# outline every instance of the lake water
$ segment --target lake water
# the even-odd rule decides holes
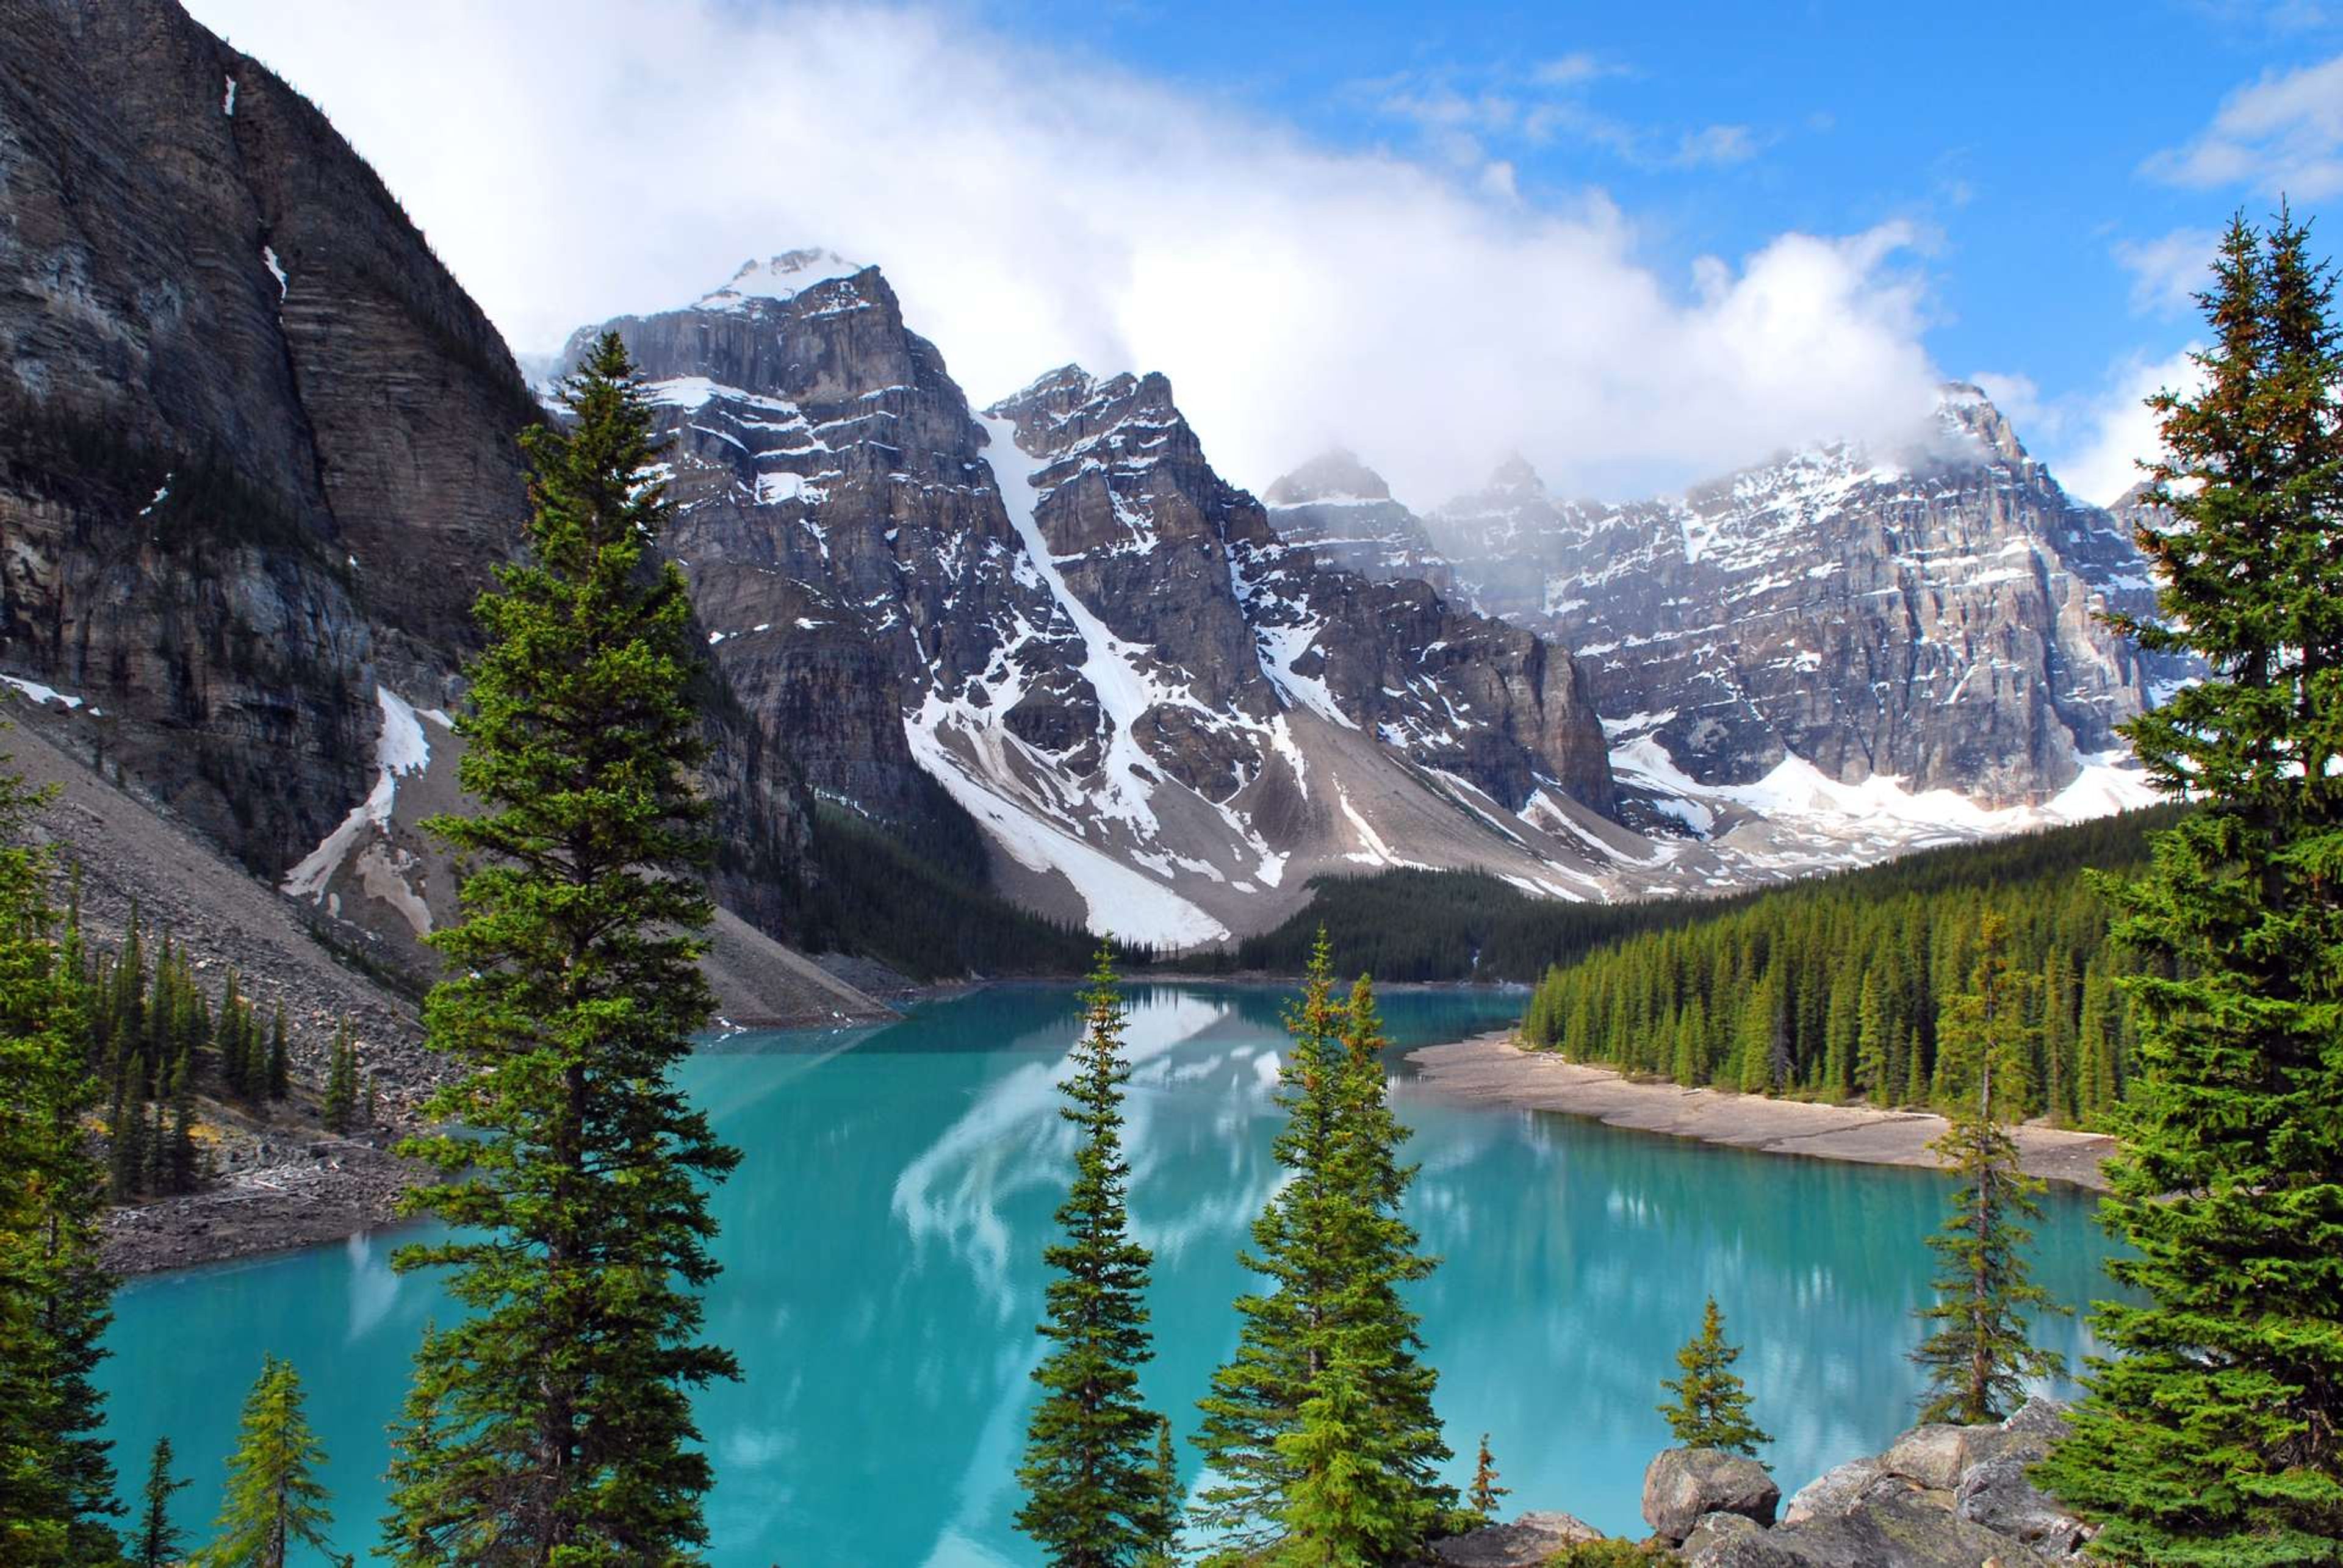
[[[736,1035],[690,1061],[689,1085],[744,1161],[716,1201],[725,1271],[709,1294],[710,1337],[739,1353],[746,1380],[706,1393],[697,1406],[719,1479],[709,1503],[717,1564],[1019,1564],[1035,1560],[1011,1523],[1045,1273],[1038,1260],[1066,1178],[1070,1131],[1057,1117],[1053,1077],[1079,1024],[1071,989],[1001,987],[922,1008],[886,1029]],[[1453,1106],[1416,1092],[1403,1070],[1396,1091],[1422,1165],[1411,1215],[1444,1264],[1417,1294],[1459,1483],[1485,1430],[1514,1507],[1565,1508],[1612,1532],[1643,1533],[1637,1503],[1643,1466],[1667,1441],[1657,1386],[1712,1292],[1726,1312],[1785,1493],[1832,1462],[1877,1450],[1907,1424],[1918,1380],[1906,1359],[1948,1184],[1932,1173],[1753,1155],[1547,1115]],[[364,1552],[382,1508],[385,1440],[424,1321],[451,1313],[430,1278],[393,1275],[383,1237],[137,1282],[121,1292],[104,1379],[125,1476],[140,1476],[154,1437],[167,1432],[194,1486],[180,1496],[182,1523],[197,1529],[211,1518],[239,1403],[266,1350],[297,1363],[328,1458],[340,1546]],[[1248,1284],[1233,1254],[1274,1181],[1272,1084],[1282,990],[1142,985],[1131,992],[1129,1127],[1136,1229],[1156,1253],[1150,1397],[1187,1432],[1197,1396],[1235,1339],[1230,1300]],[[2037,1278],[2077,1305],[2104,1292],[2105,1241],[2079,1195],[2054,1189],[2036,1242]],[[1520,992],[1389,992],[1384,1018],[1401,1047],[1454,1038],[1515,1017]],[[2085,1332],[2059,1320],[2041,1337],[2077,1360]]]

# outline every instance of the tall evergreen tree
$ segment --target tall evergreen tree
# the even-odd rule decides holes
[[[1742,1352],[1725,1340],[1722,1315],[1713,1296],[1705,1302],[1701,1331],[1676,1353],[1681,1378],[1663,1381],[1662,1387],[1675,1397],[1660,1409],[1678,1446],[1712,1449],[1754,1456],[1759,1447],[1772,1438],[1754,1423],[1745,1382],[1730,1369]]]
[[[266,1071],[266,1092],[268,1100],[281,1101],[288,1097],[290,1079],[288,1040],[285,1004],[280,998],[276,1006],[269,1043]]]
[[[327,1458],[306,1417],[299,1378],[290,1362],[266,1355],[262,1372],[244,1403],[237,1446],[228,1459],[228,1478],[212,1543],[196,1559],[201,1568],[285,1568],[295,1543],[304,1543],[338,1563],[326,1534],[331,1524],[327,1492],[316,1474]]]
[[[1295,1469],[1278,1441],[1294,1430],[1324,1360],[1323,1332],[1343,1282],[1331,1240],[1335,1231],[1332,1163],[1338,1134],[1343,1079],[1342,1007],[1333,995],[1331,950],[1322,931],[1312,954],[1302,999],[1285,1017],[1291,1046],[1281,1064],[1277,1102],[1286,1116],[1272,1153],[1287,1174],[1252,1228],[1253,1247],[1240,1261],[1264,1278],[1269,1288],[1241,1296],[1234,1304],[1242,1326],[1232,1359],[1214,1372],[1194,1442],[1207,1460],[1207,1474],[1195,1500],[1195,1521],[1233,1553],[1263,1547],[1277,1538]]]
[[[418,1137],[405,1146],[450,1178],[411,1193],[408,1205],[455,1226],[448,1239],[404,1250],[401,1268],[443,1267],[468,1315],[419,1352],[415,1376],[439,1414],[437,1447],[405,1478],[385,1535],[419,1562],[435,1541],[468,1564],[684,1562],[707,1538],[700,1501],[712,1478],[691,1413],[689,1390],[739,1373],[729,1352],[702,1342],[699,1291],[716,1273],[705,1189],[737,1163],[670,1077],[713,1005],[696,964],[713,910],[705,888],[710,809],[692,777],[704,756],[686,584],[678,568],[651,557],[669,504],[646,476],[653,457],[649,407],[617,335],[606,333],[563,390],[570,426],[524,436],[532,477],[528,561],[504,568],[478,608],[488,645],[473,665],[460,780],[482,813],[428,824],[465,861],[462,923],[430,937],[448,969],[426,1002],[427,1040],[461,1070],[428,1110],[468,1133]]]
[[[1950,1001],[1939,1024],[1939,1070],[1956,1101],[1946,1130],[1930,1147],[1951,1168],[1957,1180],[1946,1224],[1927,1241],[1942,1260],[1933,1302],[1916,1310],[1922,1322],[1936,1325],[1912,1356],[1929,1373],[1920,1419],[1975,1425],[2003,1419],[2024,1397],[2023,1379],[2063,1373],[2063,1358],[2032,1345],[2026,1319],[2027,1309],[2062,1311],[2031,1278],[2024,1253],[2032,1233],[2023,1221],[2038,1217],[2041,1183],[2023,1174],[1996,1097],[2001,1081],[2018,1072],[2028,1040],[2022,991],[2009,972],[2006,922],[1990,911],[1983,917],[1971,990]]]
[[[168,1568],[183,1560],[183,1533],[170,1520],[172,1496],[190,1484],[186,1480],[172,1476],[173,1447],[168,1436],[158,1437],[151,1454],[147,1476],[142,1490],[142,1507],[128,1556],[136,1568]]]
[[[2343,360],[2331,270],[2311,259],[2308,230],[2282,212],[2266,234],[2237,218],[2220,246],[2204,303],[2211,328],[2197,396],[2158,395],[2165,457],[2151,472],[2163,515],[2138,536],[2162,578],[2161,625],[2133,628],[2145,646],[2200,655],[2209,677],[2125,727],[2142,764],[2165,789],[2197,799],[2197,809],[2157,839],[2148,873],[2113,887],[2126,940],[2155,961],[2126,982],[2136,1009],[2137,1058],[2104,1218],[2127,1248],[2108,1267],[2136,1299],[2098,1303],[2093,1324],[2115,1353],[2094,1362],[2074,1430],[2040,1473],[2068,1504],[2105,1525],[2097,1546],[2107,1557],[2145,1563],[2331,1563],[2343,1551]]]
[[[14,773],[0,769],[0,1559],[31,1568],[113,1561],[119,1546],[108,1520],[118,1513],[109,1442],[100,1436],[104,1400],[96,1384],[114,1282],[99,1261],[99,1217],[105,1187],[88,1150],[85,1122],[100,1101],[85,1050],[81,974],[63,959],[78,942],[70,929],[60,941],[48,896],[50,865],[44,851],[23,841],[26,815],[45,799]]]
[[[1046,1248],[1043,1260],[1056,1273],[1047,1288],[1047,1319],[1037,1330],[1052,1346],[1032,1375],[1045,1392],[1031,1419],[1020,1481],[1028,1496],[1016,1523],[1061,1568],[1104,1568],[1129,1563],[1163,1541],[1170,1529],[1155,1448],[1164,1422],[1140,1397],[1138,1368],[1152,1356],[1145,1300],[1151,1255],[1130,1237],[1127,1204],[1129,1165],[1121,1146],[1123,1089],[1131,1075],[1121,1047],[1124,1013],[1109,949],[1101,949],[1084,995],[1085,1032],[1074,1050],[1074,1073],[1061,1086],[1068,1102],[1060,1112],[1077,1131],[1072,1184],[1056,1216],[1063,1239]]]
[[[329,1050],[327,1080],[321,1102],[321,1122],[327,1131],[339,1134],[349,1131],[356,1114],[358,1091],[358,1067],[356,1048],[345,1027],[337,1030]]]
[[[1372,1467],[1373,1486],[1359,1490],[1354,1506],[1370,1539],[1388,1556],[1424,1542],[1457,1503],[1455,1489],[1439,1481],[1440,1467],[1451,1457],[1433,1405],[1438,1373],[1423,1357],[1419,1315],[1406,1306],[1400,1288],[1429,1277],[1438,1261],[1420,1251],[1420,1238],[1400,1214],[1417,1168],[1399,1161],[1399,1151],[1412,1134],[1390,1108],[1383,1053],[1387,1045],[1369,979],[1356,980],[1341,1013],[1342,1100],[1332,1171],[1342,1205],[1337,1234],[1344,1291],[1329,1323],[1363,1378],[1366,1422],[1362,1455]]]
[[[1253,1228],[1257,1251],[1244,1259],[1275,1288],[1240,1299],[1241,1333],[1237,1355],[1216,1373],[1197,1440],[1211,1466],[1197,1508],[1199,1522],[1222,1533],[1217,1547],[1236,1556],[1274,1542],[1280,1561],[1380,1563],[1400,1559],[1431,1534],[1455,1505],[1455,1492],[1436,1478],[1448,1455],[1431,1402],[1437,1374],[1421,1361],[1416,1319],[1398,1292],[1433,1269],[1398,1211],[1413,1171],[1396,1158],[1406,1133],[1388,1107],[1381,1053],[1384,1042],[1369,984],[1363,980],[1344,1002],[1333,998],[1331,952],[1322,935],[1288,1029],[1293,1045],[1281,1072],[1280,1102],[1288,1113],[1276,1154],[1290,1174]]]

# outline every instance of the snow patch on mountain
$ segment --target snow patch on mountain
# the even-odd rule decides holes
[[[305,858],[286,873],[278,890],[289,897],[322,903],[328,882],[367,838],[388,829],[397,800],[398,779],[421,773],[429,764],[430,749],[418,715],[411,705],[387,687],[377,686],[377,697],[383,721],[376,744],[377,780],[369,794]]]
[[[830,250],[817,247],[790,250],[764,259],[750,258],[722,286],[698,299],[697,308],[736,312],[751,307],[757,302],[786,303],[817,284],[851,276],[865,269],[863,264],[851,262]]]

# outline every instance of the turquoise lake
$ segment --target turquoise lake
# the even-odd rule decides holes
[[[1011,1524],[1052,1212],[1061,1195],[1071,1131],[1057,1118],[1053,1077],[1079,1024],[1071,989],[1021,985],[929,1004],[885,1029],[735,1035],[694,1057],[688,1084],[744,1161],[716,1199],[725,1272],[709,1292],[709,1334],[739,1353],[745,1381],[705,1393],[697,1406],[719,1481],[708,1504],[717,1564],[994,1564],[1035,1561]],[[1416,1091],[1394,1054],[1395,1095],[1416,1134],[1411,1216],[1443,1264],[1416,1295],[1460,1483],[1485,1430],[1514,1507],[1566,1508],[1610,1532],[1640,1534],[1640,1475],[1666,1438],[1657,1385],[1713,1292],[1725,1312],[1785,1493],[1834,1462],[1877,1450],[1909,1422],[1918,1380],[1907,1359],[1948,1184],[1932,1173],[1749,1154],[1546,1115],[1447,1104]],[[135,1482],[155,1437],[167,1432],[194,1486],[180,1495],[180,1523],[198,1532],[211,1518],[239,1403],[266,1350],[297,1362],[328,1460],[340,1548],[366,1553],[381,1511],[386,1439],[425,1320],[450,1311],[429,1277],[394,1275],[386,1236],[142,1281],[123,1289],[105,1372],[118,1466]],[[1131,990],[1129,1128],[1136,1229],[1156,1252],[1150,1396],[1186,1432],[1210,1373],[1234,1343],[1235,1250],[1274,1181],[1272,1086],[1284,990],[1141,985]],[[2104,1293],[2105,1241],[2083,1195],[2054,1189],[2034,1249],[2039,1282],[2077,1307]],[[1381,999],[1396,1047],[1456,1038],[1515,1018],[1520,992],[1400,990]],[[2088,1336],[2074,1320],[2053,1320],[2038,1336],[2078,1362]]]

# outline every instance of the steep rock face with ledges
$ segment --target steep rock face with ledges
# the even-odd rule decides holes
[[[1934,429],[1904,451],[1878,455],[1841,444],[1801,453],[1694,490],[1679,501],[1598,507],[1554,500],[1523,463],[1509,464],[1483,492],[1443,507],[1432,519],[1475,603],[1564,640],[1578,652],[1614,740],[1656,742],[1663,764],[1707,785],[1752,785],[1793,759],[1841,784],[1888,778],[1911,793],[1948,789],[1987,809],[2042,805],[2122,752],[2114,728],[2185,668],[2147,658],[2099,618],[2109,609],[2151,614],[2154,593],[2127,528],[2105,511],[2072,501],[1975,387],[1947,387]]]
[[[1380,580],[1416,580],[1445,592],[1453,587],[1453,571],[1413,512],[1391,497],[1386,482],[1348,450],[1335,447],[1276,480],[1262,495],[1273,528],[1287,542],[1308,546],[1325,564]]]
[[[975,415],[880,272],[816,250],[749,263],[730,283],[682,309],[611,322],[642,367],[669,447],[666,477],[679,508],[673,543],[690,577],[714,657],[747,706],[790,740],[814,788],[875,819],[916,824],[939,785],[988,831],[998,881],[1038,907],[1128,935],[1183,943],[1272,922],[1300,900],[1308,871],[1337,865],[1503,861],[1594,889],[1610,875],[1609,780],[1599,726],[1571,660],[1533,635],[1450,606],[1422,582],[1380,583],[1331,568],[1279,538],[1259,501],[1218,477],[1161,376],[1094,377],[1068,366]],[[1534,810],[1552,818],[1546,828],[1491,825]]]
[[[396,935],[447,896],[446,873],[394,816],[386,785],[410,759],[423,714],[458,706],[461,661],[478,644],[470,607],[517,546],[527,504],[514,435],[539,414],[501,340],[375,176],[307,100],[164,0],[0,0],[0,671],[78,699],[66,743],[197,828],[267,880],[292,879],[327,913],[375,903]],[[803,844],[805,802],[788,757],[718,692],[709,779],[729,846],[719,885],[735,906],[756,912]]]

